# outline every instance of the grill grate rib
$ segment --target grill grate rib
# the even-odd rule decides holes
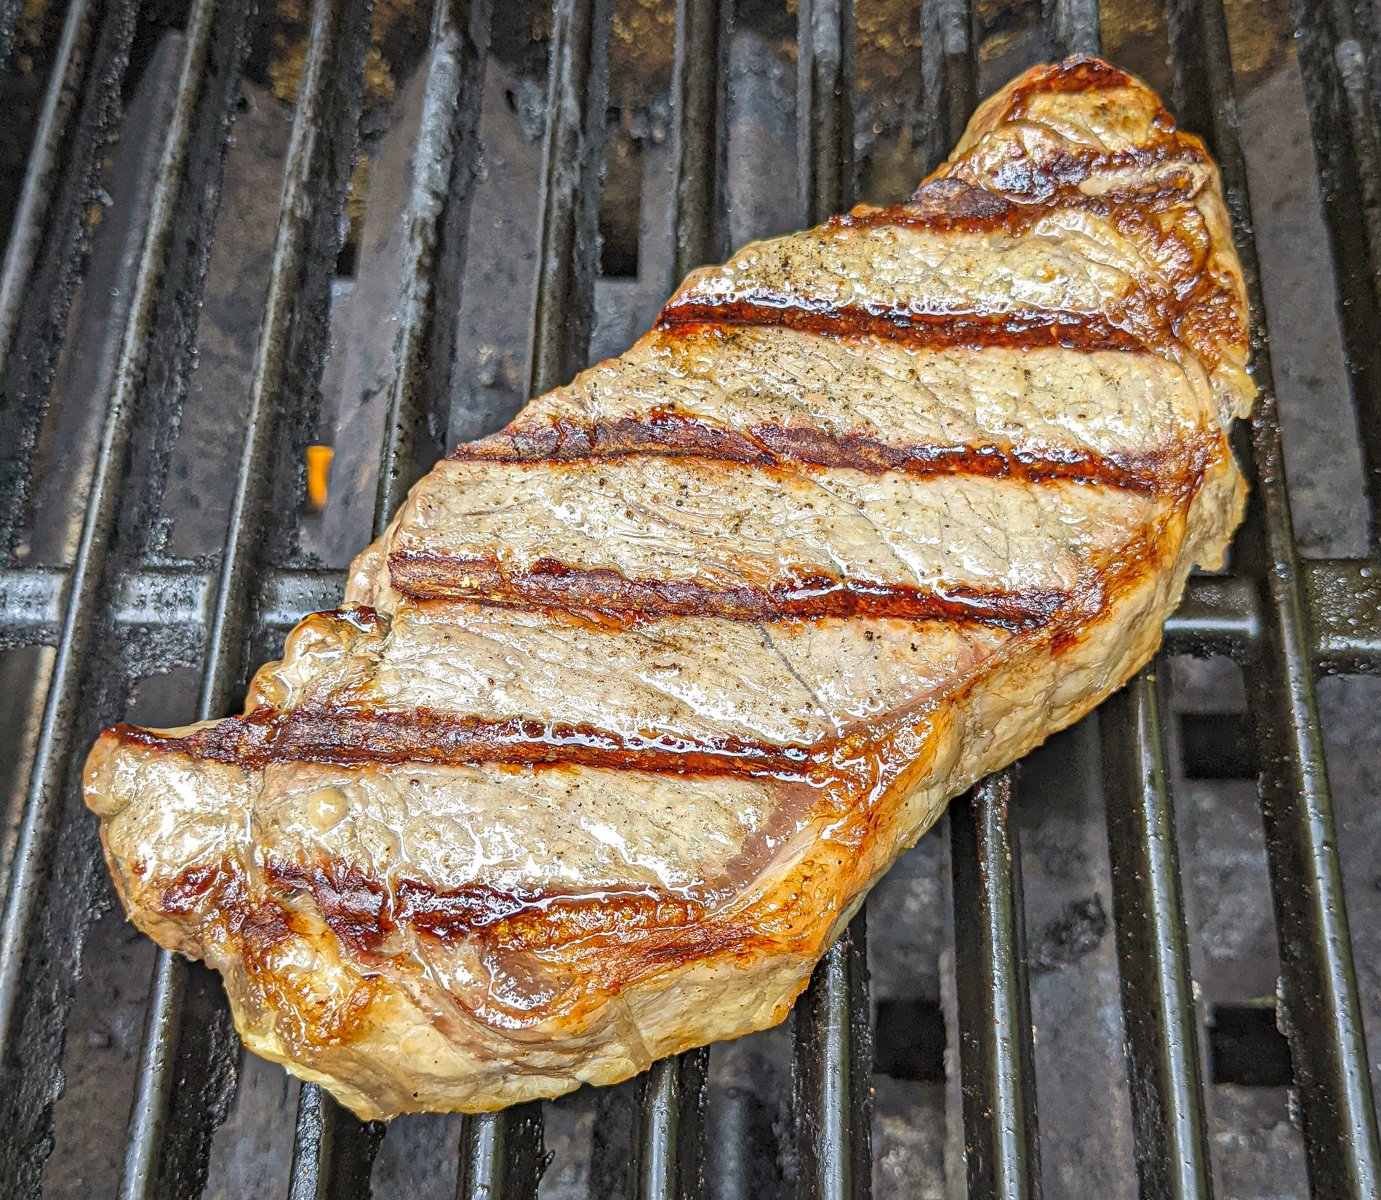
[[[964,949],[956,958],[960,1062],[967,1176],[970,1195],[1011,1197],[1015,1200],[1038,1200],[1042,1193],[1029,992],[1026,976],[1019,855],[1008,815],[1013,790],[1010,770],[984,780],[950,808],[956,946]]]
[[[289,395],[302,397],[301,408],[310,404],[324,356],[326,289],[339,238],[338,222],[353,161],[370,9],[367,3],[338,4],[321,0],[313,6],[309,40],[288,152],[267,303],[256,356],[249,411],[211,615],[198,708],[199,720],[229,710],[242,684],[251,618],[252,584],[264,555],[275,518],[270,506],[275,469],[282,470],[280,444]],[[193,1021],[190,999],[214,986],[205,968],[191,967],[166,950],[156,960],[122,1191],[128,1199],[200,1191],[212,1134],[223,1114],[183,1100],[179,1081],[211,1073],[216,1060],[229,1054],[230,1031],[224,1021],[210,1031]],[[333,1148],[349,1136],[344,1116],[317,1145]]]
[[[1143,1194],[1179,1199],[1211,1196],[1208,1137],[1178,864],[1176,859],[1173,805],[1168,785],[1155,684],[1155,667],[1151,667],[1099,711],[1109,844],[1130,1086],[1136,1134],[1136,1156]]]
[[[1167,668],[1162,655],[1098,712],[1127,1059],[1133,1117],[1136,1161],[1142,1195],[1187,1200],[1212,1196],[1207,1124],[1175,836],[1173,804],[1169,789],[1155,680],[1157,670]],[[1052,9],[1052,33],[1067,51],[1097,54],[1102,50],[1097,5],[1086,0],[1065,0]]]
[[[795,1008],[794,1104],[797,1194],[816,1200],[848,1200],[870,1196],[871,1099],[867,1082],[871,1075],[866,948],[866,912],[860,911],[817,967],[809,988]],[[852,5],[849,0],[802,0],[798,12],[797,155],[808,224],[820,222],[851,205],[854,189],[851,90]]]
[[[1306,593],[1286,490],[1283,453],[1244,163],[1236,122],[1225,18],[1220,7],[1171,6],[1171,24],[1177,84],[1187,122],[1203,131],[1221,167],[1228,206],[1234,222],[1253,318],[1252,354],[1262,396],[1250,421],[1252,494],[1247,527],[1239,542],[1263,589],[1263,646],[1247,666],[1262,765],[1260,790],[1281,954],[1283,1013],[1295,1065],[1311,1182],[1316,1195],[1365,1196],[1381,1192],[1381,1161],[1331,803],[1308,648]]]
[[[196,306],[215,220],[224,150],[252,21],[248,1],[193,0],[179,83],[78,545],[70,568],[18,564],[15,545],[69,306],[82,270],[85,208],[111,131],[137,21],[133,3],[74,0],[63,28],[0,279],[0,649],[42,645],[56,648],[0,925],[0,1167],[18,1195],[37,1191],[58,1077],[68,993],[90,913],[80,881],[92,878],[96,850],[77,793],[77,763],[95,729],[119,715],[121,687],[93,649],[135,628],[202,661],[199,716],[220,716],[237,702],[250,646],[338,595],[342,576],[295,560],[289,480],[315,411],[327,339],[328,292],[359,131],[371,2],[316,0],[284,178],[276,249],[224,552],[218,564],[164,562],[151,552],[160,422],[175,410],[192,365]],[[1281,999],[1314,1195],[1359,1198],[1381,1194],[1381,1158],[1314,686],[1316,672],[1381,673],[1381,586],[1370,560],[1301,561],[1293,533],[1223,6],[1169,0],[1176,111],[1208,140],[1221,166],[1251,298],[1255,368],[1264,393],[1247,439],[1253,499],[1232,575],[1193,580],[1158,662],[1100,710],[1101,753],[1137,1169],[1143,1197],[1213,1195],[1200,1042],[1155,675],[1169,654],[1230,654],[1248,675],[1283,980]],[[410,485],[444,449],[455,357],[450,314],[459,306],[490,24],[492,0],[434,0],[425,64],[426,93],[409,188],[403,281],[373,527],[378,534]],[[966,1174],[972,1196],[1040,1197],[1042,1181],[1018,840],[1008,816],[1014,776],[1003,771],[954,805],[949,818]],[[1373,557],[1381,545],[1381,352],[1378,348],[1381,152],[1362,36],[1347,4],[1296,4],[1295,19],[1371,497]],[[554,0],[530,380],[534,394],[562,382],[587,362],[593,326],[612,0]],[[196,1194],[204,1185],[212,1135],[227,1106],[235,1047],[212,974],[160,953],[153,978],[121,1194],[131,1197]],[[862,911],[821,965],[794,1015],[794,1172],[798,1195],[840,1200],[871,1195],[871,1055],[865,919]],[[727,72],[731,0],[677,0],[672,78],[672,246],[667,284],[727,250]],[[853,7],[849,0],[799,0],[796,91],[801,195],[810,222],[847,207],[854,191]],[[630,1191],[649,1200],[704,1196],[709,1050],[658,1063],[636,1089]],[[312,1085],[301,1088],[293,1150],[291,1197],[365,1197],[382,1129],[360,1123]],[[920,13],[930,155],[951,145],[979,97],[975,4],[934,0]],[[457,1197],[535,1197],[545,1163],[540,1105],[462,1121]],[[1050,51],[1098,51],[1097,0],[1050,0],[1045,28]]]
[[[1042,1195],[1029,988],[1025,968],[1019,848],[1008,821],[1014,773],[1010,768],[983,781],[951,807],[949,814],[954,922],[956,984],[959,1026],[959,1059],[966,1170],[969,1194],[1036,1200]],[[977,11],[970,3],[949,16],[952,31],[944,40],[949,124],[942,143],[951,147],[963,132],[977,95]]]

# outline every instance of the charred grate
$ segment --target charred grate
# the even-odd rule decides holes
[[[47,84],[23,129],[0,131],[30,141],[0,279],[0,649],[53,648],[32,660],[40,710],[30,738],[16,732],[0,951],[0,1165],[9,1195],[38,1193],[49,1151],[73,989],[100,886],[94,835],[78,796],[80,759],[98,728],[120,717],[129,687],[171,662],[198,672],[200,717],[229,712],[251,665],[301,613],[330,604],[341,574],[318,567],[299,547],[300,455],[318,418],[335,275],[366,98],[374,14],[367,0],[315,0],[308,8],[266,293],[259,301],[250,406],[229,491],[206,500],[227,514],[220,554],[201,559],[168,554],[157,518],[180,414],[197,370],[197,325],[209,261],[224,221],[220,191],[244,73],[257,71],[263,20],[247,0],[193,0],[185,6],[75,0],[41,32]],[[1381,1156],[1314,684],[1319,673],[1381,673],[1381,566],[1375,559],[1381,484],[1381,217],[1374,27],[1340,1],[1296,5],[1299,56],[1343,316],[1343,336],[1372,505],[1371,558],[1302,560],[1292,524],[1223,5],[1169,0],[1174,110],[1208,141],[1221,166],[1250,292],[1261,403],[1242,442],[1254,499],[1228,575],[1193,579],[1164,653],[1230,657],[1246,676],[1254,754],[1238,753],[1229,775],[1257,771],[1280,954],[1279,1025],[1288,1040],[1256,1076],[1248,1059],[1257,1010],[1224,1008],[1208,1031],[1191,980],[1175,821],[1154,666],[1102,708],[1098,725],[1136,1173],[1143,1197],[1209,1197],[1214,1186],[1201,1043],[1213,1047],[1212,1083],[1291,1073],[1313,1195],[1361,1198],[1381,1195]],[[373,530],[453,437],[474,435],[494,414],[452,412],[459,368],[451,315],[461,301],[486,64],[491,43],[527,37],[505,6],[482,0],[435,0],[419,68],[424,77],[409,180]],[[1020,861],[1008,771],[953,805],[947,827],[955,936],[953,1061],[963,1174],[970,1196],[1038,1197],[1043,1189]],[[535,293],[527,375],[534,393],[562,381],[587,362],[595,329],[602,165],[611,108],[609,50],[614,0],[554,0],[546,102],[529,105],[542,143]],[[235,1043],[211,974],[160,952],[152,970],[119,1191],[126,1197],[199,1195],[233,1087]],[[862,913],[821,965],[794,1018],[789,1181],[798,1196],[843,1199],[871,1194],[873,1059],[865,923]],[[70,547],[25,544],[44,436],[88,251],[104,161],[116,136],[149,138],[136,251],[116,265],[109,367],[84,409],[96,418]],[[723,257],[730,237],[726,119],[731,0],[675,0],[670,88],[670,227],[661,294],[690,267]],[[708,1050],[666,1061],[601,1104],[629,1104],[627,1172],[603,1192],[652,1197],[762,1194],[761,1168],[707,1135]],[[772,27],[794,28],[800,217],[812,222],[849,205],[854,188],[856,15],[847,0],[803,0]],[[359,1124],[315,1087],[301,1088],[290,1170],[277,1189],[297,1198],[366,1196],[383,1129]],[[953,142],[979,96],[978,11],[961,0],[933,0],[915,14],[931,156]],[[540,1104],[458,1121],[457,1195],[533,1197],[546,1166]],[[886,1069],[930,1080],[941,1073],[935,1008],[885,1007]],[[1053,0],[1037,56],[1100,48],[1097,3]],[[133,81],[162,55],[169,83],[136,123]],[[0,67],[20,54],[19,6],[0,7]],[[929,1013],[928,1041],[910,1056],[895,1049],[908,1014]],[[773,1118],[747,1108],[716,1119],[764,1139]],[[132,664],[106,648],[134,646]]]

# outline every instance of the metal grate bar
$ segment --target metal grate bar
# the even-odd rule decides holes
[[[871,1197],[871,1037],[865,921],[861,910],[817,967],[810,985],[794,1008],[795,1040],[793,1115],[796,1126],[797,1196],[841,1200]]]
[[[213,606],[198,708],[199,720],[220,716],[232,705],[243,676],[245,650],[252,631],[251,582],[265,556],[274,524],[270,483],[283,464],[281,451],[288,397],[314,398],[324,351],[329,281],[340,235],[339,218],[355,153],[365,45],[369,34],[369,3],[340,4],[318,0],[312,11],[310,37],[288,151],[266,309],[257,348],[248,415]],[[220,1113],[188,1093],[217,1059],[232,1052],[228,1021],[206,1031],[188,1017],[198,994],[216,986],[208,970],[160,950],[154,970],[122,1188],[125,1198],[197,1193],[204,1179],[212,1132]],[[339,1128],[328,1144],[339,1144],[345,1132]]]
[[[640,1106],[638,1140],[636,1148],[633,1194],[641,1200],[697,1200],[704,1195],[703,1130],[709,1050],[705,1048],[655,1062],[640,1082]]]
[[[457,1200],[524,1200],[535,1195],[545,1163],[541,1108],[534,1101],[496,1113],[467,1116],[463,1119],[460,1142],[461,1152],[456,1194]]]
[[[797,112],[798,165],[808,224],[815,224],[847,209],[853,203],[854,181],[852,81],[853,12],[851,0],[802,0],[798,12],[798,89]]]
[[[68,587],[55,661],[28,787],[0,936],[0,1037],[8,1075],[3,1102],[13,1117],[3,1122],[3,1160],[21,1189],[36,1185],[61,1054],[64,1019],[88,914],[85,886],[53,890],[51,870],[56,834],[69,814],[81,820],[74,755],[100,720],[95,704],[82,704],[95,665],[90,650],[105,625],[117,519],[127,502],[128,445],[145,400],[139,387],[167,287],[196,285],[187,278],[197,268],[179,255],[178,237],[190,231],[200,235],[214,215],[222,153],[237,81],[245,18],[242,6],[221,11],[208,0],[193,6],[177,96],[164,141],[143,249],[85,512]],[[87,871],[95,869],[94,849],[77,833],[71,835],[91,858]],[[34,931],[39,921],[48,921],[48,942]]]
[[[119,115],[121,86],[136,25],[135,4],[128,0],[99,5],[82,1],[69,8],[0,274],[0,456],[0,557],[10,559],[25,515],[32,456],[89,236],[88,209],[105,150]]]
[[[871,1196],[871,1025],[868,999],[865,913],[860,911],[817,967],[810,986],[795,1008],[794,1111],[798,1196],[842,1200]],[[853,17],[851,0],[802,0],[798,12],[798,162],[808,224],[818,223],[850,206],[854,189],[852,82]]]
[[[727,248],[725,180],[727,143],[726,128],[725,64],[728,38],[728,0],[677,0],[675,52],[672,81],[674,190],[672,278],[668,282],[668,293],[694,268],[705,263],[721,261]]]
[[[214,600],[216,573],[198,563],[129,568],[115,575],[109,620],[115,625],[156,630],[172,645],[201,644]],[[61,567],[27,567],[0,571],[0,650],[21,646],[58,644],[65,609],[69,572]],[[302,613],[330,607],[338,598],[344,584],[344,572],[312,568],[269,569],[260,575],[256,606],[261,627],[270,632],[286,631],[298,623]]]
[[[1304,564],[1310,616],[1307,624],[1312,635],[1312,658],[1318,671],[1326,673],[1381,674],[1381,568],[1368,563],[1340,560],[1336,561],[1312,561]]]
[[[1043,6],[1048,35],[1055,53],[1101,55],[1101,25],[1098,0],[1046,0]]]
[[[1326,669],[1373,673],[1381,670],[1381,568],[1350,560],[1320,560],[1306,564],[1317,657]],[[1258,593],[1246,578],[1216,576],[1191,578],[1182,605],[1166,624],[1166,645],[1171,653],[1224,654],[1245,661],[1261,633]],[[199,563],[129,568],[116,577],[113,620],[119,626],[160,626],[167,636],[178,643],[193,635],[200,640],[214,594],[215,576]],[[69,572],[59,566],[0,570],[0,649],[31,645],[55,645],[59,637]],[[291,629],[305,612],[332,606],[344,585],[344,571],[287,567],[267,570],[260,576],[256,608],[261,626],[271,632]]]
[[[476,139],[491,6],[489,0],[437,0],[432,15],[420,131],[413,151],[399,322],[373,523],[374,536],[379,537],[410,486],[443,452],[453,356],[452,323],[437,316],[457,309],[464,240],[477,156]],[[380,1125],[363,1125],[317,1086],[306,1084],[299,1101],[290,1196],[295,1200],[369,1196],[370,1171],[383,1131]]]
[[[1099,709],[1106,814],[1137,1168],[1142,1196],[1182,1200],[1212,1196],[1206,1114],[1176,844],[1173,804],[1168,786],[1153,671],[1145,671]]]
[[[1109,848],[1136,1159],[1141,1195],[1187,1200],[1212,1196],[1206,1114],[1175,838],[1173,805],[1167,783],[1153,664],[1104,704],[1098,714]],[[1066,53],[1101,54],[1101,33],[1097,0],[1056,0],[1049,12],[1052,39]]]
[[[723,258],[726,239],[725,155],[726,151],[725,57],[728,15],[725,0],[677,0],[672,88],[673,122],[672,261],[668,292],[694,267]],[[703,1195],[703,1121],[710,1050],[705,1048],[655,1062],[639,1085],[638,1137],[635,1150],[633,1193],[642,1200],[672,1200]]]
[[[1239,246],[1253,317],[1253,356],[1262,394],[1250,423],[1253,487],[1248,526],[1239,542],[1242,558],[1260,569],[1263,589],[1261,650],[1247,670],[1262,764],[1260,790],[1282,965],[1282,1018],[1290,1042],[1313,1191],[1320,1196],[1368,1197],[1381,1193],[1381,1162],[1331,802],[1308,652],[1305,578],[1294,539],[1250,208],[1245,165],[1238,131],[1225,16],[1220,5],[1170,5],[1178,110],[1210,139],[1220,167]]]
[[[976,6],[967,0],[927,0],[922,6],[922,78],[925,101],[924,149],[926,171],[931,170],[947,157],[977,105]]]
[[[1042,1194],[1029,990],[1024,963],[1019,847],[1009,831],[1008,808],[1013,788],[1010,768],[992,776],[950,807],[951,869],[955,918],[955,961],[966,1176],[970,1195],[1029,1200]],[[977,11],[972,1],[940,13],[947,99],[946,151],[958,139],[977,101]]]
[[[492,0],[436,0],[432,18],[421,128],[413,151],[399,332],[393,355],[395,373],[392,383],[373,525],[374,535],[379,537],[413,483],[444,453],[454,355],[454,314],[458,309],[467,228],[479,150],[477,136],[484,66],[487,54]]]
[[[586,365],[593,322],[594,282],[598,267],[597,213],[604,142],[611,0],[555,0],[542,182],[542,217],[530,376],[530,395],[539,395],[569,380]]]
[[[304,1084],[299,1095],[291,1171],[288,1187],[288,1200],[346,1200],[350,1197],[369,1197],[372,1166],[383,1131],[379,1124],[364,1126],[317,1085]]]
[[[1223,655],[1242,662],[1252,653],[1260,635],[1260,605],[1258,591],[1251,580],[1238,577],[1192,576],[1187,582],[1180,606],[1166,621],[1161,652],[1169,655],[1184,654],[1202,656]],[[1355,631],[1334,630],[1341,643],[1352,644]]]
[[[1314,661],[1319,671],[1352,674],[1381,674],[1381,566],[1358,560],[1312,560],[1302,564],[1307,584]],[[1223,655],[1244,662],[1254,653],[1261,629],[1260,599],[1250,579],[1233,576],[1203,576],[1190,579],[1181,605],[1165,624],[1165,649],[1168,654]],[[117,626],[156,628],[176,645],[201,636],[214,595],[215,575],[197,563],[129,568],[116,574],[111,619]],[[60,636],[69,572],[61,567],[0,568],[0,650],[29,645],[56,645]],[[267,569],[260,574],[255,609],[261,630],[278,633],[293,628],[304,612],[328,608],[339,598],[345,579],[343,571],[319,568],[288,567]]]
[[[606,116],[608,42],[611,16],[610,0],[555,0],[542,180],[542,206],[536,301],[531,343],[530,393],[536,396],[564,383],[587,364],[594,311],[594,285],[598,264],[598,208]],[[462,1132],[458,1200],[485,1200],[498,1196],[519,1198],[534,1195],[541,1172],[542,1132],[540,1106],[535,1102],[502,1112],[466,1117]]]
[[[1032,1026],[1026,974],[1019,853],[1009,825],[1012,773],[1005,771],[988,778],[950,806],[956,973],[966,1172],[970,1197],[1001,1197],[1005,1200],[1037,1200],[1042,1193],[1033,1061]]]
[[[0,375],[3,375],[7,353],[23,304],[25,288],[36,261],[50,205],[56,197],[58,174],[62,169],[75,106],[91,50],[95,0],[75,0],[69,6],[35,134],[31,158],[13,219],[0,273]],[[132,35],[132,19],[126,22]]]
[[[1339,308],[1366,472],[1372,548],[1381,547],[1381,341],[1375,337],[1381,318],[1381,147],[1368,89],[1366,66],[1351,3],[1299,3],[1292,3],[1298,33],[1299,61],[1304,84],[1340,301]]]

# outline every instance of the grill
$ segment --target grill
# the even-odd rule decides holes
[[[1381,673],[1381,41],[1375,6],[1296,2],[1291,20],[1324,231],[1316,307],[1336,287],[1339,344],[1371,524],[1346,557],[1302,557],[1292,517],[1238,106],[1243,41],[1275,13],[1171,0],[1165,12],[1110,0],[1101,5],[1111,55],[1154,80],[1220,161],[1251,298],[1260,404],[1238,447],[1254,487],[1229,571],[1193,579],[1157,663],[1056,746],[962,798],[835,946],[784,1030],[660,1063],[633,1084],[494,1115],[361,1125],[318,1089],[242,1057],[213,976],[122,931],[79,791],[80,760],[99,728],[129,713],[150,721],[231,712],[251,666],[274,652],[297,615],[333,604],[345,561],[449,442],[478,435],[646,324],[675,279],[746,237],[817,221],[848,206],[863,182],[893,201],[948,149],[981,94],[1030,61],[1100,48],[1100,4],[806,0],[555,1],[553,8],[473,1],[300,0],[0,5],[8,238],[0,281],[0,635],[6,812],[0,938],[0,1160],[8,1194],[365,1196],[576,1197],[1122,1196],[1381,1195],[1381,1155],[1363,1022],[1381,1020],[1381,943],[1351,941],[1347,905],[1378,917],[1380,826],[1364,814],[1344,826],[1345,883],[1316,692],[1322,676]],[[1255,777],[1243,828],[1271,892],[1274,937],[1230,960],[1279,984],[1234,1006],[1213,995],[1213,860],[1180,878],[1230,817],[1191,776]],[[304,511],[303,450],[328,433],[336,446],[335,497],[321,514]],[[1241,677],[1244,715],[1195,717],[1195,686],[1216,714]],[[1252,174],[1257,209],[1273,204],[1272,177]],[[1273,923],[1246,906],[1227,930]],[[908,976],[934,978],[933,995],[905,992]]]

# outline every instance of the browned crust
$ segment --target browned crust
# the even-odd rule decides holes
[[[836,434],[812,425],[759,423],[741,432],[668,408],[657,409],[646,415],[589,423],[561,420],[509,428],[478,441],[460,445],[449,456],[452,461],[481,461],[512,464],[583,461],[647,454],[696,458],[780,468],[801,464],[879,473],[895,471],[918,477],[965,475],[1037,483],[1051,481],[1077,482],[1152,495],[1177,495],[1202,467],[1204,438],[1193,450],[1179,445],[1138,453],[1101,454],[1076,448],[1034,447],[991,442],[978,445],[929,443],[896,445],[862,432]]]
[[[121,723],[108,730],[122,744],[257,770],[273,763],[300,761],[349,766],[418,763],[465,765],[488,763],[537,766],[560,765],[702,775],[733,774],[796,778],[821,760],[822,749],[734,736],[700,741],[664,736],[624,737],[596,727],[518,717],[497,719],[418,708],[393,711],[362,708],[312,706],[281,710],[266,706],[180,735]]]
[[[385,979],[361,978],[339,1003],[322,1004],[302,972],[275,970],[274,953],[279,946],[295,938],[311,935],[311,921],[273,897],[253,896],[240,863],[227,859],[189,869],[159,891],[159,901],[150,908],[163,916],[182,917],[211,907],[226,936],[233,939],[237,954],[266,1005],[294,1013],[302,1037],[314,1046],[325,1047],[351,1044],[364,1032],[366,1015],[375,998],[391,987]],[[138,921],[141,911],[132,913]]]
[[[364,964],[391,955],[391,942],[399,931],[442,945],[474,944],[484,960],[558,951],[582,959],[581,986],[587,1005],[598,992],[618,989],[653,972],[711,956],[746,955],[774,941],[742,921],[716,915],[706,899],[661,888],[573,893],[507,891],[480,885],[445,890],[404,876],[383,882],[354,866],[321,858],[307,862],[270,856],[263,862],[261,887],[252,889],[241,864],[231,859],[189,870],[144,900],[142,909],[182,918],[197,912],[210,913],[234,944],[257,989],[278,997],[309,1026],[303,1031],[317,1046],[348,1044],[373,994],[353,995],[345,1006],[323,1006],[293,981],[301,972],[277,970],[272,951],[296,937],[310,936],[310,918],[295,909],[306,901],[325,927]],[[494,996],[480,1018],[514,1029],[551,1016],[508,1009]],[[579,993],[554,1004],[567,1012]]]
[[[483,933],[496,948],[529,950],[600,934],[688,923],[704,911],[701,902],[665,889],[611,890],[563,893],[548,889],[533,892],[507,891],[480,884],[447,890],[407,877],[391,878],[387,885],[350,864],[321,859],[306,863],[270,857],[263,867],[270,886],[284,892],[309,891],[315,906],[332,931],[358,951],[376,953],[395,931],[406,927],[446,942]],[[539,925],[526,918],[539,916]]]
[[[692,616],[747,621],[857,617],[921,620],[938,619],[1021,630],[1045,623],[1067,598],[1067,593],[1052,589],[1020,591],[980,588],[954,583],[927,587],[804,575],[785,584],[711,586],[689,579],[631,579],[610,568],[582,568],[551,559],[538,559],[529,569],[510,569],[491,557],[451,556],[423,550],[394,549],[388,559],[391,586],[402,595],[415,600],[462,599],[530,608],[599,613],[633,621]]]
[[[1033,95],[1056,93],[1085,93],[1135,87],[1151,99],[1155,96],[1129,74],[1096,57],[1088,55],[1071,55],[1058,62],[1031,68],[1008,93],[1008,111],[1014,116],[1024,112],[1026,100]],[[1159,104],[1158,122],[1162,113],[1165,122],[1173,125],[1173,117]]]
[[[344,945],[372,955],[402,925],[439,940],[478,936],[509,952],[552,949],[586,996],[618,991],[662,970],[738,955],[821,947],[842,907],[874,876],[887,849],[880,825],[886,818],[883,796],[903,794],[931,765],[928,737],[907,747],[905,771],[882,778],[879,763],[890,751],[881,737],[870,743],[859,775],[821,793],[819,803],[833,805],[841,820],[810,848],[792,876],[729,917],[709,910],[693,898],[648,892],[596,896],[522,895],[475,887],[445,893],[415,880],[379,881],[338,864],[270,861],[264,868],[273,895],[250,899],[237,861],[197,868],[170,882],[148,881],[160,894],[146,910],[181,916],[197,910],[230,934],[233,947],[262,991],[283,993],[281,1008],[302,1022],[297,1034],[309,1044],[331,1044],[351,1038],[353,1021],[370,1006],[375,981],[366,981],[327,1025],[314,1024],[312,998],[294,1001],[291,981],[263,980],[268,948],[299,933],[296,894],[307,894]],[[1088,635],[1124,589],[1133,589],[1181,546],[1189,500],[1202,475],[1160,523],[1096,577],[1084,580],[1047,626],[1030,629],[1031,640],[1055,653]],[[1008,112],[1019,110],[1030,96],[1043,91],[1080,91],[1133,85],[1131,78],[1095,59],[1078,59],[1030,73],[1010,92]],[[936,722],[950,721],[973,685],[971,681],[949,698],[956,703],[933,715]],[[1192,333],[1204,331],[1204,318],[1191,309],[1180,316]],[[510,1026],[547,1019],[551,1010],[507,1019]],[[128,867],[137,876],[144,874],[136,861]]]
[[[975,185],[959,177],[942,176],[925,181],[905,202],[881,207],[862,206],[829,219],[825,227],[862,229],[895,226],[933,231],[1021,233],[1055,210],[1077,209],[1116,219],[1134,212],[1158,211],[1171,206],[1192,203],[1203,184],[1190,168],[1207,164],[1208,155],[1197,138],[1177,134],[1146,145],[1099,153],[1058,152],[1023,164],[1024,172],[1010,177],[1010,192],[998,193]],[[1171,162],[1185,165],[1183,170],[1162,175],[1153,183],[1088,194],[1078,185],[1104,172],[1139,167],[1162,167]]]
[[[663,332],[701,328],[783,327],[801,332],[836,338],[873,338],[903,345],[910,349],[1029,349],[1058,347],[1081,351],[1144,351],[1156,348],[1102,315],[1054,310],[1014,310],[1000,313],[875,311],[858,306],[838,306],[827,300],[752,289],[731,299],[672,298],[661,312],[656,328]]]
[[[981,672],[948,696],[944,711],[927,709],[868,736],[841,739],[810,757],[818,764],[808,784],[785,781],[773,786],[800,787],[806,799],[798,814],[806,821],[828,820],[831,836],[814,847],[794,873],[796,883],[735,912],[719,913],[714,881],[686,893],[652,888],[616,892],[507,891],[478,883],[450,890],[404,876],[380,879],[352,864],[326,859],[304,861],[269,856],[262,867],[269,894],[250,897],[240,864],[232,859],[190,869],[168,883],[153,880],[140,908],[172,917],[209,912],[241,944],[249,968],[274,974],[265,964],[273,943],[298,933],[294,895],[305,894],[332,932],[363,958],[387,952],[390,937],[401,929],[445,943],[474,939],[485,954],[557,953],[581,979],[580,991],[539,1014],[510,1011],[496,1001],[481,1017],[517,1028],[593,1004],[595,999],[687,962],[799,950],[820,939],[831,918],[875,869],[863,847],[878,844],[884,796],[904,793],[928,770],[933,738],[976,685]],[[1186,506],[1174,505],[1154,527],[1083,584],[1055,622],[1030,634],[1058,654],[1088,633],[1121,594],[1136,588],[1181,543]],[[894,737],[906,741],[904,750],[891,747]]]

